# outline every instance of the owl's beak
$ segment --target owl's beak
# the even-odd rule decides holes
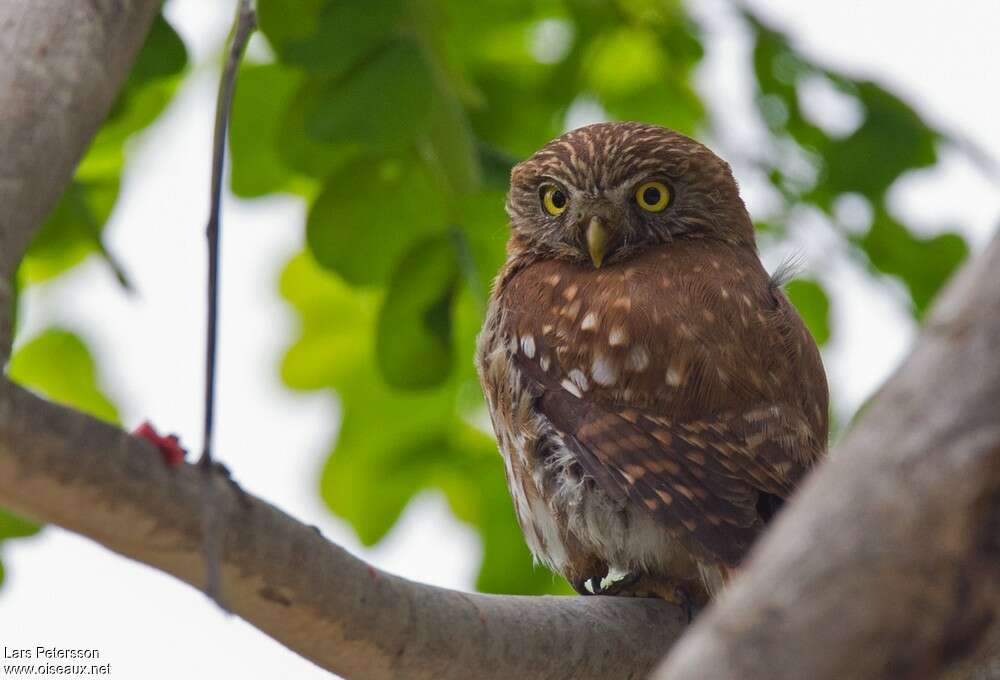
[[[595,268],[600,268],[605,256],[608,243],[608,233],[601,218],[595,216],[590,219],[587,229],[586,236],[588,249],[590,256]]]

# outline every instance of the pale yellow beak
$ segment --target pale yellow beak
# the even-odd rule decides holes
[[[608,238],[608,233],[601,219],[595,216],[590,219],[586,234],[588,249],[590,256],[595,268],[600,268],[606,253]]]

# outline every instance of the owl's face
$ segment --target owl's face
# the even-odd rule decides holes
[[[601,123],[580,128],[557,138],[513,169],[507,204],[512,229],[511,252],[592,264],[596,267],[623,260],[645,248],[681,238],[713,238],[754,247],[753,228],[728,165],[701,144],[665,128],[637,123]]]

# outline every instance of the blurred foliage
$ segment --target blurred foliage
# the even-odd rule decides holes
[[[712,122],[692,81],[703,55],[703,37],[680,0],[258,0],[259,25],[274,57],[241,67],[230,131],[232,191],[245,199],[286,191],[307,199],[306,250],[288,262],[279,287],[301,321],[300,334],[283,359],[282,378],[294,390],[330,390],[337,396],[342,422],[320,480],[320,493],[332,511],[349,522],[366,545],[384,538],[415,494],[428,488],[442,491],[456,517],[476,528],[485,549],[476,587],[491,592],[568,592],[562,581],[534,568],[516,523],[471,359],[492,277],[503,261],[506,233],[503,198],[511,165],[563,131],[568,121],[597,116],[657,123],[700,138],[712,138]],[[968,250],[956,233],[922,237],[892,215],[885,199],[901,175],[936,163],[938,146],[947,140],[905,102],[872,82],[857,80],[812,62],[782,35],[739,9],[753,42],[753,92],[769,138],[760,148],[730,151],[764,173],[780,198],[781,210],[763,217],[760,227],[777,240],[797,228],[792,212],[808,207],[840,229],[844,245],[876,275],[896,277],[906,285],[917,317]],[[125,138],[153,120],[167,101],[186,65],[183,46],[165,21],[159,20],[121,99],[22,267],[21,284],[47,279],[101,248],[99,235],[116,199]],[[81,346],[57,333],[24,346],[20,362],[44,373],[42,357],[61,352],[71,358],[40,390],[67,401],[85,396],[92,408],[114,414],[93,383],[93,368]],[[787,291],[820,345],[836,335],[821,270],[788,284]],[[810,105],[815,87],[825,87],[857,114],[856,126],[832,128]],[[837,208],[844,196],[867,203],[873,218],[860,228],[841,224]]]
[[[1,551],[5,540],[10,539],[28,537],[37,533],[41,529],[38,525],[23,519],[0,507],[0,549]],[[0,586],[3,585],[5,572],[3,562],[0,560]]]
[[[7,368],[8,377],[18,383],[42,394],[53,401],[67,405],[110,423],[119,423],[118,410],[99,387],[95,362],[83,341],[71,332],[54,328],[46,330],[19,346],[11,359]]]
[[[821,284],[813,280],[801,278],[789,282],[785,286],[785,291],[789,299],[799,312],[818,345],[823,346],[829,340],[831,333],[829,317],[829,300],[824,289]]]
[[[943,233],[931,238],[921,238],[891,216],[887,203],[888,190],[903,173],[933,165],[937,160],[937,146],[946,138],[927,124],[914,109],[890,92],[870,81],[856,80],[813,63],[794,49],[785,36],[768,28],[750,14],[743,15],[754,36],[753,66],[759,88],[757,102],[763,117],[774,137],[777,153],[757,160],[783,195],[787,209],[810,204],[833,218],[837,199],[843,196],[863,197],[875,217],[863,233],[843,232],[873,271],[898,277],[909,290],[915,314],[921,318],[935,293],[969,252],[964,239],[956,233]],[[825,130],[819,121],[805,113],[803,90],[809,87],[827,87],[861,115],[857,127],[851,131]],[[805,163],[788,162],[791,156]]]

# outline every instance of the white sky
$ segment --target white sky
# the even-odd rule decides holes
[[[171,0],[167,13],[192,50],[196,69],[165,116],[132,146],[121,199],[107,232],[109,245],[123,261],[140,294],[125,298],[101,262],[90,261],[53,283],[29,290],[24,320],[27,335],[56,323],[82,334],[97,355],[105,381],[129,428],[147,417],[162,430],[177,432],[192,451],[199,449],[203,314],[204,244],[210,141],[216,77],[210,54],[228,28],[233,1]],[[440,496],[426,493],[411,506],[389,537],[376,550],[362,550],[350,530],[327,512],[318,497],[318,475],[336,426],[329,397],[289,393],[280,383],[276,363],[295,334],[293,317],[277,296],[276,279],[286,258],[301,247],[304,207],[298,199],[283,197],[244,202],[228,198],[224,206],[222,317],[217,449],[244,487],[323,530],[326,535],[383,568],[421,581],[471,589],[480,554],[475,532],[453,520]],[[98,647],[116,678],[234,677],[330,677],[236,618],[223,615],[199,593],[155,571],[123,559],[86,540],[50,526],[38,538],[10,542],[2,549],[8,577],[0,596],[0,646]],[[938,4],[907,1],[806,3],[789,0],[758,0],[750,3],[775,25],[792,33],[797,44],[818,60],[895,88],[940,127],[970,140],[1000,160],[1000,70],[986,67],[995,62],[995,29],[1000,23],[1000,6],[993,0],[954,2],[943,12]],[[848,413],[880,384],[906,351],[915,328],[899,304],[899,288],[873,284],[864,272],[844,258],[832,236],[817,229],[808,242],[794,244],[835,295],[835,339],[824,354],[836,398]],[[948,153],[943,167],[906,179],[894,194],[894,208],[926,232],[958,227],[980,249],[1000,216],[1000,190],[958,154]],[[698,82],[725,123],[724,144],[737,145],[754,137],[754,126],[746,124],[746,85],[736,64],[744,63],[749,45],[722,0],[702,0],[696,10],[711,27],[711,49]],[[767,204],[766,192],[750,178],[740,177],[751,207]]]

